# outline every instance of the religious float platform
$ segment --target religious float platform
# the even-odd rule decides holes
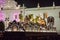
[[[4,2],[2,0],[0,2],[1,5],[0,5],[0,21],[2,21],[3,19],[4,23],[3,22],[0,22],[0,30],[4,30],[5,29],[5,30],[8,30],[3,32],[2,31],[0,31],[0,40],[60,40],[60,36],[57,33],[56,31],[47,31],[47,30],[52,29],[53,30],[54,29],[55,30],[57,28],[58,30],[60,30],[59,28],[60,28],[60,23],[59,22],[60,22],[60,6],[55,6],[54,2],[53,2],[53,7],[39,7],[39,4],[38,4],[38,8],[25,8],[24,4],[23,4],[23,7],[20,7],[20,5],[17,5],[17,3],[14,0],[6,0],[6,2],[5,1]],[[20,20],[20,21],[24,21],[24,23],[21,22],[17,23],[14,20],[19,21]],[[19,30],[22,29],[25,30],[25,31],[22,32],[22,31]],[[31,30],[25,30],[25,29],[32,29],[32,31]],[[37,22],[41,25],[35,24]],[[8,31],[9,29],[13,29],[11,31]],[[14,31],[14,29],[16,30],[17,29],[18,31]],[[5,23],[5,28],[4,28],[4,23]],[[42,29],[46,29],[46,31],[45,30],[44,31]],[[28,21],[32,21],[33,23],[30,22]],[[11,21],[13,21],[12,24]],[[37,29],[37,30],[34,30],[34,29]],[[54,21],[53,19],[55,19]],[[37,13],[39,13],[37,14]],[[52,27],[52,26],[54,26]],[[3,27],[1,28],[1,27]],[[16,5],[17,5],[17,6]],[[30,13],[31,13],[31,14]],[[23,25],[22,25],[23,24]],[[43,25],[42,24],[43,24]],[[4,28],[4,29],[3,28]],[[39,31],[40,30],[40,31]],[[42,31],[41,30],[42,30]]]

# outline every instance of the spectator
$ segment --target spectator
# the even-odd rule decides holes
[[[4,31],[4,28],[5,26],[3,21],[0,21],[0,31]]]

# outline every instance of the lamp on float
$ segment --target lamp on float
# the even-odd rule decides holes
[[[37,8],[40,8],[39,2],[37,5]]]
[[[53,2],[52,8],[54,11],[55,7],[55,2]]]

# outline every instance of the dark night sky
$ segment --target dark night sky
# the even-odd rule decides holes
[[[53,6],[51,5],[53,5],[53,1],[54,1],[56,6],[60,6],[60,0],[16,0],[14,1],[18,2],[19,5],[20,3],[21,7],[23,3],[24,3],[26,7],[30,8],[37,7],[38,2],[39,3],[41,7]]]

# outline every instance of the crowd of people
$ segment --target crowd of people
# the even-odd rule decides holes
[[[39,16],[36,16],[36,18],[33,17],[33,14],[26,15],[24,19],[22,14],[20,14],[19,17],[20,21],[18,23],[16,20],[12,20],[14,21],[8,23],[8,27],[6,29],[5,27],[4,22],[0,21],[0,30],[8,30],[10,29],[12,31],[20,31],[33,30],[48,30],[52,29],[53,31],[53,27],[54,29],[57,29],[52,26],[54,25],[54,17],[52,16],[48,16],[50,17],[44,18],[46,17],[43,18]],[[45,18],[46,19],[48,20],[46,22]],[[5,28],[5,29],[4,29],[4,28]]]
[[[50,16],[47,18],[47,23],[45,19],[46,18],[41,18],[40,16],[36,16],[36,18],[34,20],[33,14],[28,15],[27,14],[23,20],[23,18],[22,14],[19,15],[20,21],[21,22],[17,22],[15,19],[13,22],[9,22],[8,27],[7,26],[6,30],[11,29],[12,31],[17,30],[18,31],[23,30],[21,31],[32,30],[48,30],[53,29],[54,21],[54,17]]]

